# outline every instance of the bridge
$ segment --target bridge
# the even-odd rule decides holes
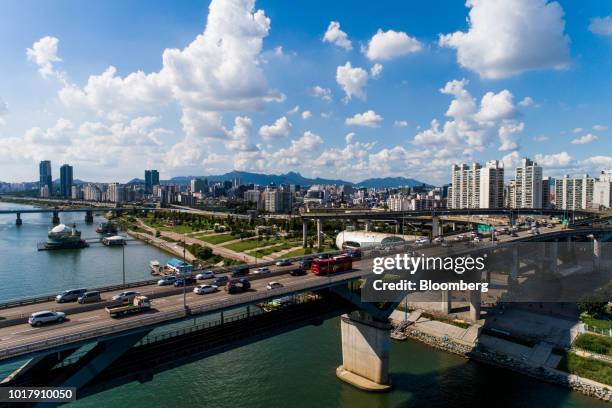
[[[389,316],[401,300],[378,303],[364,302],[360,294],[362,281],[372,276],[371,259],[380,255],[378,248],[366,251],[351,271],[327,276],[290,276],[287,269],[278,268],[270,274],[252,281],[252,290],[241,294],[229,294],[224,291],[201,296],[174,288],[164,289],[165,293],[156,293],[151,312],[117,320],[109,318],[103,308],[106,302],[83,305],[59,305],[43,300],[8,306],[0,311],[0,364],[19,363],[20,367],[6,377],[2,385],[19,386],[76,386],[80,397],[132,381],[147,381],[158,372],[306,325],[319,324],[326,319],[341,315],[343,362],[336,372],[341,379],[361,388],[381,391],[389,388],[388,362],[389,358]],[[427,256],[439,256],[450,252],[457,255],[508,250],[516,252],[512,244],[536,239],[522,230],[517,237],[502,235],[498,241],[487,241],[467,246],[462,242],[455,242],[448,248],[432,245],[416,248]],[[592,249],[595,262],[602,257],[601,243],[612,236],[612,229],[608,226],[564,229],[558,226],[537,236],[537,240],[557,240],[575,236],[592,237]],[[65,323],[32,329],[22,322],[32,311],[44,309],[69,310]],[[473,291],[469,297],[471,319],[480,319],[480,291]],[[266,302],[289,296],[295,301],[286,306],[266,309]],[[280,289],[266,290],[267,278],[272,276],[283,285]],[[405,252],[414,248],[411,244],[403,244],[387,254]],[[450,306],[449,293],[442,293],[441,308]],[[517,260],[515,265],[507,265],[510,276],[518,273]],[[150,285],[134,288],[146,295]],[[119,292],[117,288],[104,296]]]
[[[573,223],[579,221],[587,223],[599,218],[597,213],[586,211],[580,211],[546,208],[497,208],[493,209],[446,209],[403,211],[391,211],[336,209],[319,209],[301,212],[303,223],[303,246],[307,248],[308,220],[316,223],[317,236],[316,247],[321,249],[322,243],[322,225],[324,221],[333,220],[341,220],[352,223],[356,230],[359,222],[365,223],[365,231],[371,231],[372,222],[377,221],[395,222],[397,234],[398,226],[407,220],[415,220],[427,218],[431,220],[432,238],[441,234],[443,230],[444,217],[470,216],[482,216],[491,217],[500,216],[508,218],[508,225],[514,225],[520,216],[539,216],[562,217]],[[455,219],[450,223],[457,223]],[[471,222],[477,225],[478,222]]]
[[[93,212],[110,212],[118,216],[124,213],[136,213],[140,212],[145,214],[151,211],[158,211],[162,210],[167,211],[167,209],[163,209],[144,207],[95,207],[69,208],[56,207],[52,208],[37,208],[29,209],[7,210],[0,210],[0,215],[12,214],[16,214],[16,225],[22,225],[21,214],[30,214],[35,213],[52,214],[52,224],[56,225],[60,223],[59,213],[85,213],[85,221],[89,223],[93,222]]]

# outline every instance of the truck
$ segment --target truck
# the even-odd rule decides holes
[[[139,295],[134,297],[132,301],[127,303],[111,306],[105,308],[106,312],[112,317],[116,317],[131,314],[137,313],[149,310],[151,307],[151,303],[148,297]]]
[[[239,279],[231,279],[225,287],[225,290],[230,294],[235,294],[244,292],[250,289],[251,285],[249,280],[245,278],[241,278]]]

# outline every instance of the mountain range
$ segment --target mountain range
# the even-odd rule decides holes
[[[239,171],[233,171],[219,175],[197,176],[180,176],[174,177],[168,180],[160,180],[164,184],[188,184],[194,178],[206,178],[210,182],[234,181],[237,177],[242,184],[248,184],[267,185],[273,183],[277,185],[284,184],[295,184],[303,186],[308,186],[316,184],[326,184],[349,185],[357,187],[374,188],[387,188],[403,186],[421,186],[432,187],[428,184],[411,178],[399,177],[371,178],[355,183],[340,179],[312,178],[303,177],[299,172],[290,172],[278,175],[272,174],[264,174]],[[137,178],[131,180],[127,184],[143,183],[144,180]]]

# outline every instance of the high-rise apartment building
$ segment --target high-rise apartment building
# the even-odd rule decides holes
[[[474,163],[470,166],[464,164],[451,166],[451,173],[452,186],[448,189],[449,193],[448,207],[456,209],[471,208],[500,208],[504,206],[504,186],[503,182],[504,178],[504,172],[503,163],[495,160],[486,163],[484,167],[478,163]]]
[[[67,164],[65,164],[60,167],[60,195],[65,198],[71,198],[72,189],[73,181],[73,167]]]
[[[190,180],[190,189],[192,193],[203,193],[207,191],[208,189],[208,183],[206,179],[196,178]]]
[[[292,208],[292,196],[290,192],[276,189],[268,188],[263,193],[264,208],[267,212],[274,213],[281,213],[290,212]]]
[[[53,191],[52,180],[51,162],[48,160],[44,160],[39,163],[39,185],[40,193],[41,197],[50,197]]]
[[[556,199],[556,207],[559,209],[576,210],[580,210],[592,208],[594,196],[594,187],[595,179],[586,175],[572,179],[569,175],[566,175],[562,178],[556,179],[555,193]]]
[[[158,185],[160,184],[159,179],[159,174],[157,170],[151,169],[153,170],[145,170],[145,194],[152,194],[153,190],[153,186]]]
[[[599,180],[595,181],[594,185],[593,200],[593,207],[600,208],[600,207],[609,209],[612,208],[612,170],[607,171],[602,171],[600,175]]]
[[[542,168],[528,158],[522,158],[520,166],[516,168],[515,185],[514,197],[511,203],[511,207],[516,208],[542,208]]]
[[[542,203],[541,208],[550,208],[551,206],[551,196],[554,191],[555,190],[550,190],[553,188],[552,185],[555,181],[549,177],[543,177],[542,182]]]

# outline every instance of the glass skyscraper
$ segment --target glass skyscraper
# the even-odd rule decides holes
[[[42,160],[39,165],[39,185],[41,196],[44,196],[43,191],[45,186],[46,188],[47,186],[46,193],[49,196],[51,196],[53,192],[52,187],[52,177],[51,162],[48,160]]]
[[[73,183],[73,167],[67,164],[63,164],[60,169],[60,195],[65,198],[71,198],[71,191]]]

